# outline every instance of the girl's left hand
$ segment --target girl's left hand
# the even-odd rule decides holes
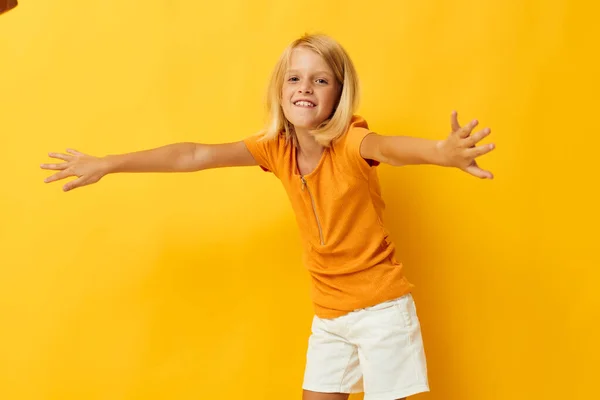
[[[478,125],[477,119],[462,127],[458,124],[457,112],[453,110],[451,118],[451,126],[452,132],[447,139],[438,142],[438,150],[440,151],[442,159],[442,165],[458,168],[474,176],[484,179],[493,179],[493,174],[489,171],[484,170],[479,167],[475,159],[490,152],[495,148],[495,144],[488,144],[477,146],[475,145],[491,133],[490,128],[486,128],[471,135],[471,131]]]

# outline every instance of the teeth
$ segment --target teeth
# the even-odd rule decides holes
[[[298,106],[308,107],[312,107],[316,106],[312,103],[307,101],[299,101],[295,103],[294,104]]]

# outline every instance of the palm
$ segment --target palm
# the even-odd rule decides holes
[[[489,171],[483,170],[477,163],[476,158],[488,153],[496,147],[492,144],[476,146],[477,143],[490,134],[491,130],[486,128],[471,135],[472,131],[478,123],[476,120],[462,127],[459,125],[456,112],[453,111],[451,121],[451,134],[447,141],[448,145],[444,147],[450,161],[450,165],[454,166],[476,177],[482,178],[493,179],[493,174]]]
[[[79,187],[85,186],[99,181],[104,174],[103,164],[100,158],[92,156],[71,149],[67,149],[68,154],[60,153],[49,153],[50,157],[66,161],[62,163],[44,164],[40,165],[42,169],[53,170],[57,170],[58,172],[44,180],[47,183],[63,179],[69,177],[76,177],[76,179],[64,185],[63,190],[67,191]]]

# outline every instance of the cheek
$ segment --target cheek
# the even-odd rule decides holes
[[[292,87],[288,86],[284,86],[282,89],[282,97],[283,101],[289,101],[294,92],[294,90]]]
[[[290,102],[290,95],[289,90],[287,91],[284,89],[282,92],[282,97],[280,102],[280,106],[285,116],[288,117],[289,114],[292,106]]]
[[[286,88],[282,88],[281,94],[281,98],[280,105],[284,108],[289,107],[289,103],[290,99],[289,94],[289,90],[286,90]]]
[[[328,111],[332,110],[335,106],[338,100],[338,95],[336,90],[332,90],[325,93],[324,100],[323,104],[327,110]]]

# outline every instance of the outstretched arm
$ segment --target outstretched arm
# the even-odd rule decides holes
[[[65,153],[49,153],[50,157],[65,161],[57,164],[42,164],[40,168],[50,170],[60,171],[43,180],[48,183],[69,177],[78,177],[63,186],[63,190],[66,191],[98,182],[101,178],[110,173],[127,172],[190,172],[213,168],[258,165],[243,141],[220,144],[176,143],[152,149],[116,155],[110,155],[103,157],[97,157],[89,155],[70,149]]]
[[[370,134],[363,139],[361,146],[361,156],[366,159],[370,159],[396,166],[422,164],[428,164],[458,168],[470,174],[480,178],[493,179],[493,174],[489,171],[481,169],[476,162],[476,158],[488,153],[496,147],[493,143],[479,146],[475,145],[490,134],[491,130],[487,127],[471,135],[472,130],[477,126],[478,121],[474,120],[463,127],[459,125],[456,112],[453,112],[451,118],[451,133],[445,140],[434,140],[404,136],[386,136],[375,134]]]

